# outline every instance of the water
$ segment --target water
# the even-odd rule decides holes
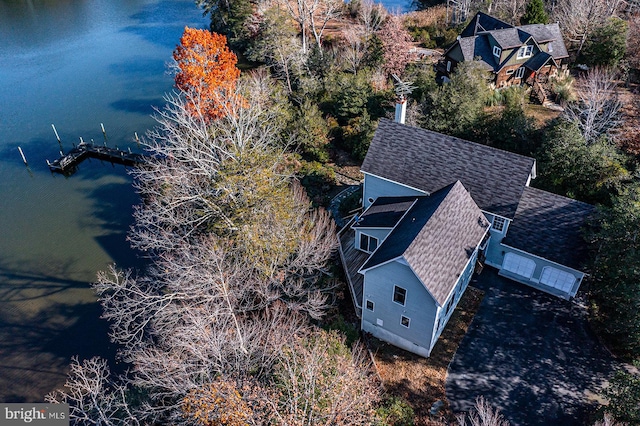
[[[205,28],[208,24],[192,0],[0,0],[0,402],[41,401],[44,395],[64,383],[70,358],[77,354],[81,359],[99,355],[114,360],[114,349],[107,338],[108,326],[100,317],[100,308],[89,285],[98,272],[114,262],[123,267],[136,267],[140,265],[126,241],[126,233],[131,221],[132,205],[138,201],[123,166],[113,166],[95,160],[81,164],[79,172],[69,178],[50,175],[45,160],[57,158],[59,148],[51,127],[54,122],[66,149],[81,137],[102,142],[100,123],[104,123],[110,144],[137,149],[133,139],[134,132],[141,134],[155,123],[150,116],[154,106],[161,106],[163,94],[171,90],[172,77],[166,73],[166,66],[185,26]],[[30,167],[24,167],[17,146],[22,146]]]

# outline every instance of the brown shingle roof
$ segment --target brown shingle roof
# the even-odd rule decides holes
[[[393,122],[386,119],[381,119],[362,166],[361,171],[431,193],[433,193],[459,179],[468,190],[472,198],[481,209],[510,219],[514,217],[521,195],[535,164],[534,159],[461,139],[419,128]]]
[[[378,266],[394,259],[403,258],[411,268],[440,306],[444,305],[475,248],[482,240],[490,225],[461,182],[458,181],[427,197],[416,197],[417,201],[375,252],[362,267],[362,271]]]

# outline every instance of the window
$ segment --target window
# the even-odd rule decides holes
[[[521,68],[518,68],[515,74],[515,78],[519,79],[523,77],[525,69],[524,67],[519,67]]]
[[[370,300],[366,300],[366,309],[370,311],[374,311],[374,302]]]
[[[518,51],[517,55],[517,59],[521,59],[531,57],[533,52],[533,45],[525,45],[527,46],[522,46]]]
[[[371,253],[372,252],[377,248],[378,242],[377,238],[366,235],[361,233],[360,240],[360,249],[367,252]]]
[[[452,294],[450,299],[446,306],[445,315],[449,315],[450,312],[452,307],[453,307],[454,301],[456,297],[456,295],[454,294]]]
[[[405,305],[406,297],[406,289],[396,286],[394,286],[393,301],[400,304],[404,306]]]
[[[509,69],[506,71],[506,75],[510,75],[514,73],[514,69]]]
[[[410,324],[410,318],[403,316],[401,316],[401,325],[407,328],[409,328]]]
[[[494,46],[493,49],[493,55],[497,57],[499,60],[501,53],[501,48],[497,46]]]
[[[450,73],[451,67],[451,61],[447,61],[446,69],[448,73],[449,71]]]
[[[504,230],[505,220],[504,218],[498,216],[494,216],[493,222],[491,227],[497,231],[501,232]]]

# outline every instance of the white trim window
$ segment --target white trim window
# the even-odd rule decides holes
[[[505,227],[506,220],[503,218],[498,216],[494,216],[492,224],[492,229],[493,229],[499,232],[503,232]]]
[[[406,302],[406,295],[407,291],[403,288],[396,285],[394,286],[393,301],[403,306],[404,306]]]
[[[407,328],[411,327],[410,326],[410,318],[407,317],[403,315],[401,317],[401,325]]]
[[[515,77],[516,79],[520,79],[523,78],[525,69],[524,67],[519,67],[515,73]]]
[[[501,48],[497,46],[494,46],[493,49],[493,55],[497,58],[499,59],[501,55]]]
[[[374,237],[361,233],[360,236],[360,249],[367,252],[371,253],[377,249],[378,245],[378,239]]]
[[[374,310],[374,305],[375,305],[373,301],[367,299],[366,302],[366,309],[373,312]]]
[[[509,69],[506,71],[506,75],[510,75],[514,73],[515,70],[513,69]]]
[[[449,72],[451,71],[451,61],[447,61],[446,67],[446,71]]]
[[[533,45],[526,45],[521,47],[520,47],[517,53],[517,59],[519,59],[528,58],[532,56],[533,52]]]

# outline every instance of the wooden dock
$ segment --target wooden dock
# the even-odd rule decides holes
[[[145,162],[147,158],[146,155],[131,152],[105,146],[96,145],[92,143],[81,142],[80,144],[59,158],[52,162],[46,161],[51,171],[64,174],[71,174],[76,170],[76,166],[87,158],[95,158],[117,164],[121,164],[127,166],[134,166]]]

